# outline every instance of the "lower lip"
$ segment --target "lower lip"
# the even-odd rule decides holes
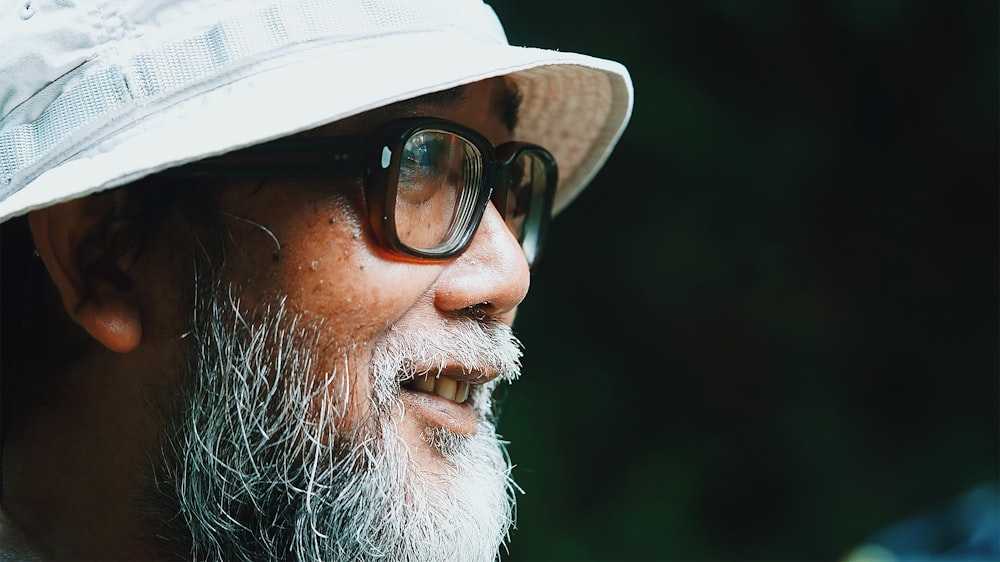
[[[462,404],[456,403],[434,394],[420,391],[414,391],[403,388],[400,394],[406,408],[407,416],[411,415],[421,421],[425,426],[440,427],[459,434],[473,434],[477,432],[478,421],[477,416],[469,401]]]

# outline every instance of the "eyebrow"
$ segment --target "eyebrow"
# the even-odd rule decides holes
[[[437,107],[446,107],[450,105],[460,103],[468,99],[469,89],[466,84],[445,90],[429,93],[413,99],[401,102],[402,106],[418,106],[431,105]]]
[[[461,103],[468,99],[468,87],[464,85],[445,90],[431,93],[397,103],[387,109],[394,115],[405,116],[412,116],[419,115],[420,109],[429,106],[442,108]],[[502,121],[512,134],[517,126],[522,97],[514,84],[507,82],[507,87],[503,89],[499,95],[494,96],[491,106],[491,112]]]
[[[511,85],[504,89],[503,93],[495,103],[494,109],[512,134],[517,126],[522,99],[522,95],[515,86]]]

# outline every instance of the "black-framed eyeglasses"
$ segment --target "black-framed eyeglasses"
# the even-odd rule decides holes
[[[310,178],[363,176],[366,203],[373,232],[379,244],[399,254],[425,260],[444,260],[458,255],[467,247],[480,223],[488,203],[492,201],[522,248],[530,266],[537,259],[548,228],[557,181],[557,167],[554,157],[543,147],[523,142],[510,142],[494,147],[483,135],[461,124],[437,118],[414,117],[391,121],[367,135],[328,137],[289,137],[190,164],[165,172],[173,176],[212,178]]]

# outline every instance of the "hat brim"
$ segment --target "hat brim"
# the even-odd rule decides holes
[[[578,54],[486,42],[462,33],[427,31],[341,43],[314,42],[284,53],[270,53],[236,71],[188,86],[184,91],[132,104],[89,125],[46,159],[35,164],[18,190],[0,202],[0,221],[46,206],[126,184],[168,168],[303,131],[399,101],[497,76],[512,76],[523,98],[516,138],[548,147],[560,166],[560,186],[555,199],[555,212],[564,208],[594,176],[621,135],[632,109],[632,85],[626,69],[618,63]]]

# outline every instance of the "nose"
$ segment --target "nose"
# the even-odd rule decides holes
[[[524,299],[529,285],[530,273],[526,258],[519,244],[494,206],[490,203],[468,248],[450,263],[436,281],[434,292],[435,305],[438,309],[451,312],[478,306],[483,307],[484,312],[500,319],[508,324],[512,323],[517,305]]]

